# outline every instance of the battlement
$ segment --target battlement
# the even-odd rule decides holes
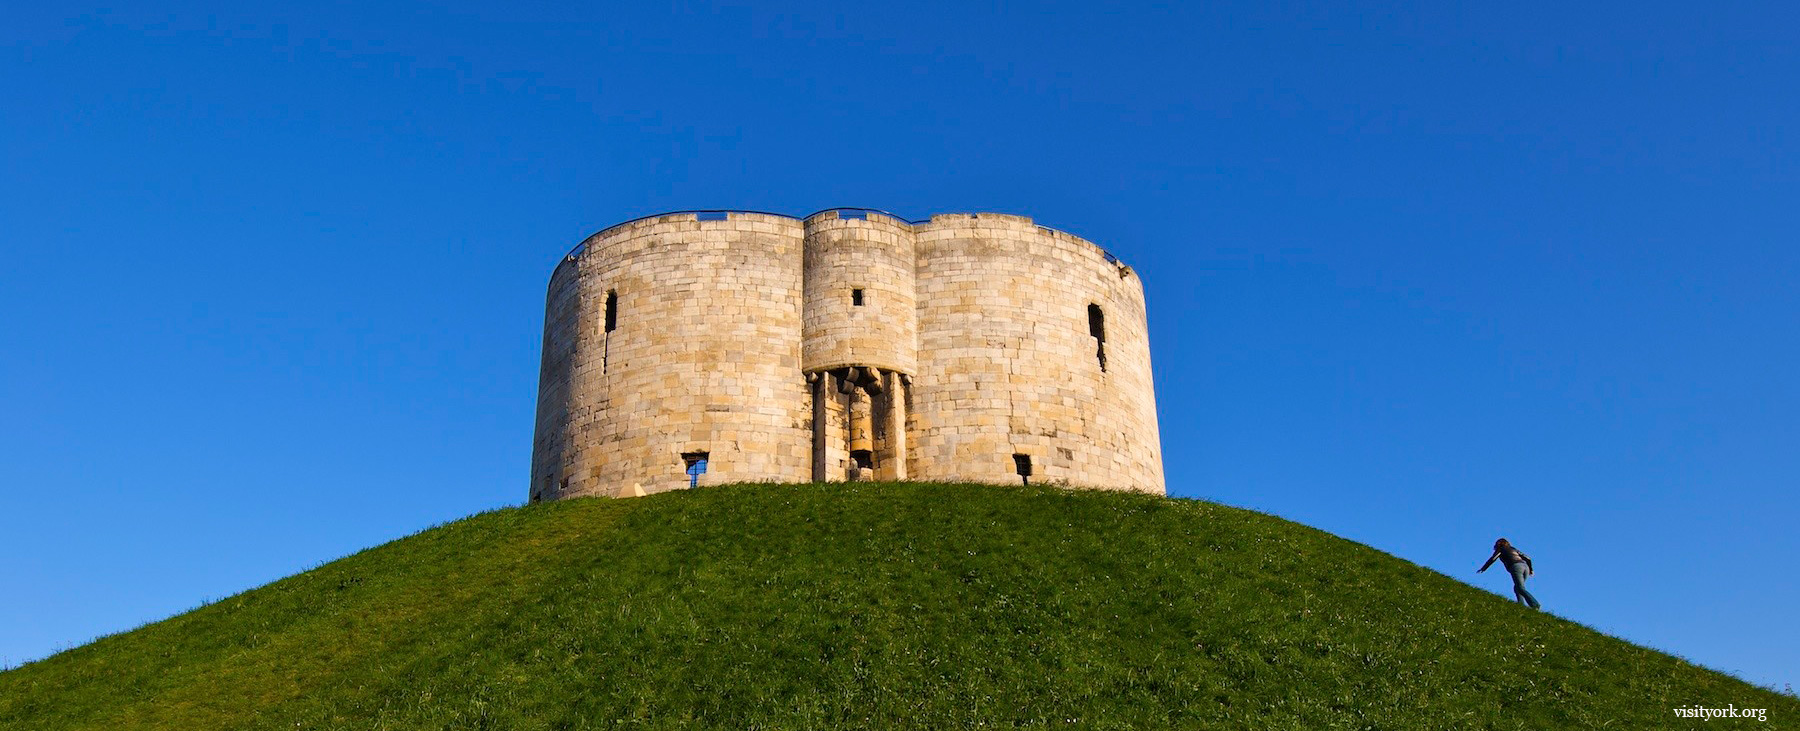
[[[881,478],[1023,483],[1033,481],[1162,492],[1163,486],[1141,283],[1116,258],[1091,242],[1016,215],[985,213],[940,214],[915,222],[878,209],[833,207],[801,218],[757,211],[687,211],[652,215],[610,226],[584,239],[556,268],[549,286],[531,496],[534,501],[582,495],[636,495],[720,481],[824,481]]]
[[[821,220],[885,220],[895,225],[912,227],[915,231],[924,226],[943,225],[950,226],[1002,222],[1023,226],[1037,226],[1041,235],[1091,248],[1110,263],[1129,269],[1106,249],[1079,236],[1054,228],[1037,224],[1031,217],[1013,214],[987,213],[958,213],[934,214],[926,219],[910,220],[895,214],[877,209],[848,207],[825,209],[800,218],[784,214],[747,210],[721,209],[679,211],[654,214],[615,224],[588,236],[567,253],[565,261],[577,259],[592,242],[641,226],[668,223],[692,222],[698,224],[726,222],[760,222],[778,225],[786,221],[799,221],[805,223]]]

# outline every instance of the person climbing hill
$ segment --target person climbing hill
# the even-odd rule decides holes
[[[1493,547],[1493,553],[1476,573],[1485,572],[1498,558],[1511,574],[1516,599],[1521,603],[1526,604],[1533,609],[1540,609],[1540,604],[1524,587],[1525,579],[1535,573],[1531,560],[1527,555],[1517,549],[1506,538],[1498,538]]]

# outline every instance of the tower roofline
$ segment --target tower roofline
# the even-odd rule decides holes
[[[1062,230],[1040,224],[1028,216],[994,212],[939,213],[923,219],[910,219],[883,209],[860,207],[831,207],[802,216],[748,209],[695,209],[668,211],[642,216],[605,227],[585,237],[565,255],[562,263],[566,264],[579,257],[591,241],[613,231],[656,219],[680,215],[695,215],[698,221],[727,220],[731,214],[749,214],[776,217],[801,222],[809,221],[826,213],[857,212],[881,214],[915,227],[927,225],[964,216],[975,218],[986,216],[1002,217],[1038,227],[1045,232],[1079,241],[1100,251],[1109,263],[1120,266],[1127,266],[1108,250],[1084,238]]]

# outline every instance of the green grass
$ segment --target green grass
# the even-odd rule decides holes
[[[577,500],[485,513],[375,548],[200,609],[0,673],[0,729],[214,729],[957,728],[990,727],[1293,729],[1624,729],[1700,727],[1669,709],[1693,705],[1768,709],[1769,723],[1723,719],[1706,723],[1777,728],[1800,723],[1800,701],[1523,607],[1378,551],[1269,516],[1202,502],[1127,494],[976,486],[863,484],[723,487],[626,500]]]

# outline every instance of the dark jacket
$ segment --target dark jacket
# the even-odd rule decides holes
[[[1487,570],[1497,558],[1510,571],[1514,565],[1523,564],[1534,573],[1531,560],[1526,554],[1509,545],[1505,548],[1496,550],[1478,570],[1478,573]]]

